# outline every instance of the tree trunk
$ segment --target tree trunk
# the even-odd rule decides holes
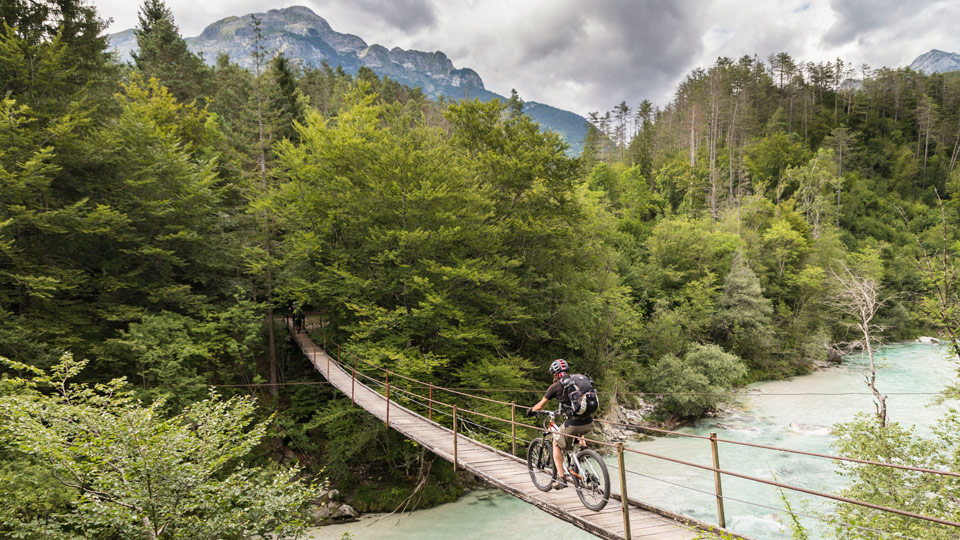
[[[922,189],[925,189],[925,183],[927,171],[928,152],[929,150],[930,126],[932,119],[928,109],[927,121],[926,123],[925,136],[924,149],[923,170],[921,186]]]
[[[271,396],[278,396],[278,380],[275,335],[275,318],[273,304],[271,249],[271,226],[269,212],[265,207],[263,214],[265,229],[265,249],[267,257],[266,278],[267,300],[268,348],[268,378]],[[262,34],[260,33],[259,20],[254,19],[255,30],[255,64],[259,154],[258,158],[263,196],[266,197],[268,188],[265,159],[265,138],[263,120],[261,83],[262,41]]]

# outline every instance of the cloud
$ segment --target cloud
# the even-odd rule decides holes
[[[515,87],[524,99],[557,104],[583,114],[592,110],[607,110],[623,100],[633,106],[646,97],[658,101],[701,53],[700,36],[705,25],[701,3],[692,0],[636,2],[613,0],[603,0],[586,5],[574,0],[556,0],[508,7],[494,31],[474,36],[457,49],[466,53],[466,58],[451,55],[455,62],[461,61],[477,70],[491,90],[504,94]]]
[[[755,54],[765,60],[771,53],[787,52],[798,61],[826,61],[841,57],[855,65],[866,62],[875,67],[908,65],[913,58],[933,48],[960,53],[960,36],[953,27],[960,18],[960,3],[953,0],[920,0],[908,3],[901,0],[756,0],[598,0],[589,3],[573,0],[284,0],[265,7],[262,0],[219,0],[211,3],[192,0],[165,0],[185,36],[195,36],[207,25],[223,17],[298,5],[307,5],[339,32],[356,34],[369,43],[427,51],[444,51],[457,67],[474,68],[490,90],[507,96],[514,87],[525,100],[538,101],[581,113],[608,110],[622,100],[632,106],[647,98],[662,106],[668,102],[678,84],[696,67],[710,67],[720,55],[735,58]],[[139,0],[92,0],[103,16],[116,18],[112,32],[135,26]]]
[[[414,32],[431,28],[436,24],[437,20],[432,3],[428,0],[393,0],[386,2],[379,0],[353,0],[352,4],[371,15],[377,17],[391,26],[407,32]]]
[[[907,20],[921,15],[928,7],[938,3],[937,0],[914,0],[910,2],[905,2],[901,0],[831,0],[831,7],[836,17],[835,21],[823,37],[824,44],[831,46],[842,45],[860,39],[865,34],[903,24]]]

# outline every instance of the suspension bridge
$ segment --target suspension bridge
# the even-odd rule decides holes
[[[682,540],[720,537],[753,540],[726,528],[721,476],[736,477],[842,503],[855,505],[948,527],[960,534],[960,523],[790,485],[721,469],[717,449],[719,442],[896,469],[907,472],[960,477],[960,473],[846,458],[722,439],[713,434],[708,437],[615,423],[624,427],[705,439],[712,446],[713,466],[687,462],[666,456],[660,456],[616,444],[588,439],[594,446],[602,446],[617,454],[617,465],[607,464],[615,473],[611,475],[611,501],[602,511],[595,512],[585,508],[572,490],[541,492],[533,485],[524,460],[517,456],[518,445],[527,441],[517,435],[517,429],[539,431],[539,427],[517,422],[517,405],[417,381],[364,361],[354,354],[342,359],[339,345],[335,356],[317,345],[306,331],[296,331],[288,320],[293,340],[320,374],[355,404],[443,459],[517,498],[599,537],[614,540]],[[627,492],[626,474],[640,474],[625,468],[623,457],[626,451],[700,469],[714,478],[718,521],[712,524],[677,514],[631,497]],[[483,426],[467,417],[499,423],[503,429],[486,428],[510,443],[511,453],[495,448],[463,433],[463,425]],[[486,412],[459,407],[435,396],[435,392],[452,394],[487,403]],[[840,523],[860,532],[885,533],[868,527]],[[827,521],[821,517],[798,514],[789,509],[769,508],[787,513]],[[414,412],[409,406],[415,406],[424,412]],[[379,375],[368,375],[364,368]],[[421,393],[412,392],[412,388],[419,388]],[[910,540],[909,536],[891,535]]]

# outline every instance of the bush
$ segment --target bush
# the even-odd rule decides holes
[[[721,400],[721,396],[711,395],[726,392],[739,380],[746,375],[747,370],[742,360],[735,355],[723,351],[719,346],[696,344],[682,358],[669,354],[662,357],[654,364],[647,374],[645,387],[648,392],[662,393],[657,409],[661,412],[682,417],[698,417],[711,410],[715,409]]]

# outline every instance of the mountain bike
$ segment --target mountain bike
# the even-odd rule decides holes
[[[593,511],[600,511],[608,503],[610,492],[610,481],[606,465],[598,453],[585,447],[585,442],[582,437],[575,437],[581,449],[575,452],[565,452],[563,471],[572,482],[579,498],[585,507]],[[554,421],[555,417],[563,413],[559,411],[536,411],[542,417],[543,431],[541,437],[533,439],[528,447],[527,458],[528,469],[534,485],[540,490],[546,492],[551,490],[558,473],[552,455],[552,442],[554,433],[559,433],[560,429]]]

